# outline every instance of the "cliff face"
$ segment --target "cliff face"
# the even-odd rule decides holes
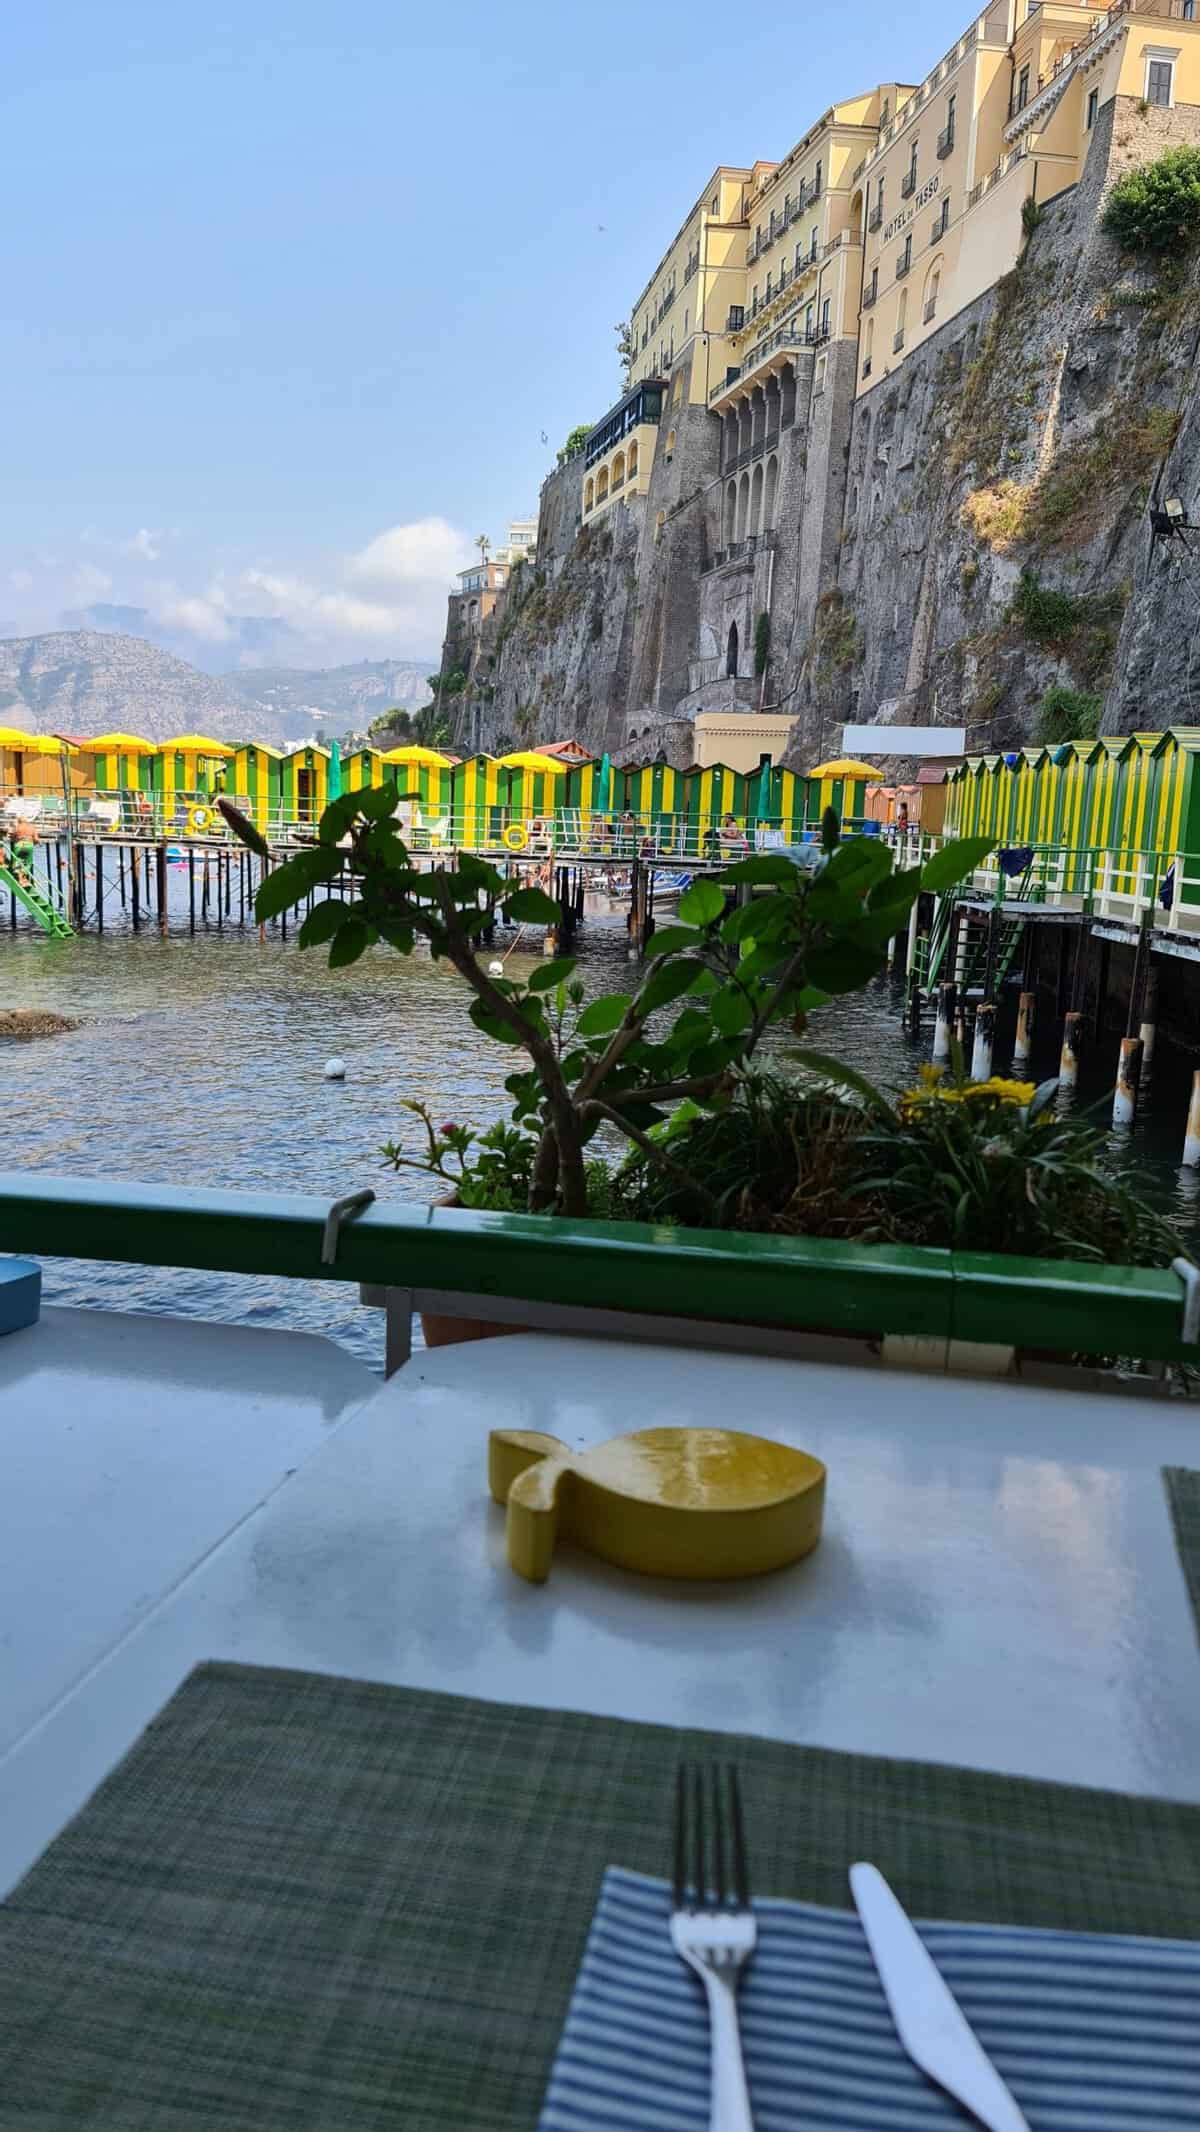
[[[596,749],[689,762],[697,711],[794,711],[789,760],[837,752],[844,719],[967,725],[970,749],[997,750],[1036,736],[1044,693],[1054,685],[1100,699],[1104,731],[1200,722],[1200,556],[1151,539],[1147,504],[1176,494],[1200,521],[1200,255],[1167,269],[1124,257],[1099,227],[1105,194],[1116,176],[1184,140],[1200,141],[1200,108],[1157,110],[1121,98],[1100,111],[1081,183],[1042,211],[1018,268],[854,401],[855,345],[834,342],[823,361],[800,349],[776,419],[773,529],[751,544],[732,539],[730,465],[740,443],[704,405],[668,407],[647,494],[581,528],[582,458],[553,473],[543,489],[537,570],[518,571],[505,613],[485,633],[460,719],[459,743],[484,746],[573,735]],[[753,646],[767,615],[767,670],[756,675]]]

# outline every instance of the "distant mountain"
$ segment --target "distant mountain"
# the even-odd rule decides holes
[[[121,728],[155,741],[193,730],[226,739],[256,738],[278,746],[306,737],[318,726],[334,734],[364,729],[372,717],[393,704],[414,709],[427,700],[426,669],[419,663],[391,661],[366,662],[318,671],[266,669],[212,677],[144,638],[89,628],[0,641],[0,722],[36,731],[86,736]]]
[[[392,706],[414,710],[429,702],[429,675],[436,670],[434,663],[381,660],[316,670],[267,667],[244,670],[220,676],[220,685],[233,692],[248,709],[269,711],[292,719],[293,729],[306,733],[319,724],[332,731],[365,730],[371,719]]]

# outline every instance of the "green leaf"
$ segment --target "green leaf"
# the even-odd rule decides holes
[[[260,923],[275,917],[298,902],[312,888],[332,878],[341,868],[341,854],[313,848],[300,853],[270,872],[258,889],[255,900],[255,914]]]
[[[838,995],[858,989],[878,973],[881,959],[878,954],[858,944],[843,941],[815,949],[808,959],[808,976],[823,990],[832,995]]]
[[[712,1022],[708,1013],[689,1007],[681,1013],[664,1041],[667,1048],[675,1058],[687,1059],[698,1045],[709,1042],[712,1036]]]
[[[647,954],[651,959],[657,960],[666,955],[694,948],[702,937],[695,928],[675,925],[656,930],[648,943]]]
[[[360,805],[362,794],[356,791],[344,793],[327,805],[322,814],[318,830],[319,841],[326,846],[335,845],[346,835],[362,811]]]
[[[238,840],[261,857],[269,859],[271,855],[269,843],[251,820],[229,800],[223,796],[219,796],[216,801],[217,808]]]
[[[300,948],[321,944],[333,938],[350,915],[350,908],[344,899],[334,897],[315,905],[302,924],[298,938]]]
[[[667,1005],[691,990],[703,972],[704,966],[693,960],[679,959],[652,970],[639,993],[639,1004],[646,1014]]]
[[[329,955],[329,968],[346,967],[359,959],[369,944],[369,931],[365,923],[359,918],[349,918],[342,924],[332,942]]]
[[[517,923],[534,923],[557,924],[561,915],[559,905],[538,888],[521,888],[504,900],[503,908],[506,918]]]
[[[1059,1086],[1058,1077],[1042,1082],[1036,1089],[1027,1109],[1026,1116],[1027,1122],[1032,1122],[1043,1113],[1056,1096]],[[1104,1100],[1107,1102],[1107,1094]]]
[[[398,786],[394,780],[390,780],[377,787],[366,788],[350,796],[357,804],[358,811],[366,818],[374,822],[384,821],[394,816],[399,800]],[[333,806],[341,806],[342,800],[333,802]]]
[[[819,878],[820,884],[835,883],[840,887],[852,886],[857,893],[862,894],[892,871],[892,855],[889,847],[876,837],[857,836],[839,845],[829,859]]]
[[[798,878],[798,869],[795,862],[780,853],[763,853],[737,862],[724,869],[720,877],[721,882],[795,886]]]
[[[678,917],[688,925],[706,926],[722,916],[725,908],[725,897],[719,886],[712,879],[702,878],[693,882],[692,886],[679,898]]]
[[[415,936],[412,928],[380,920],[379,925],[380,936],[391,946],[402,954],[412,953]]]
[[[927,861],[923,869],[921,885],[924,889],[940,893],[954,886],[972,872],[995,846],[995,838],[976,837],[955,840],[944,846]]]
[[[922,887],[920,867],[893,872],[879,880],[872,889],[868,898],[869,910],[897,908],[902,914],[908,910]]]
[[[604,996],[590,1003],[581,1013],[577,1026],[577,1034],[587,1037],[606,1034],[616,1029],[622,1022],[631,1003],[631,995],[614,994]]]
[[[567,981],[576,967],[576,957],[564,957],[544,962],[528,979],[528,990],[538,993],[553,989],[558,983]]]
[[[815,986],[807,985],[788,995],[789,1010],[793,1013],[806,1013],[814,1011],[829,1003],[831,994]]]
[[[869,1079],[834,1057],[815,1050],[799,1049],[789,1052],[788,1056],[819,1076],[824,1080],[850,1088],[862,1097],[870,1108],[889,1118],[893,1116],[891,1107],[882,1093]]]
[[[715,994],[711,1002],[711,1015],[713,1023],[723,1036],[735,1037],[749,1027],[754,1017],[752,1007],[744,992],[732,984]]]
[[[495,866],[471,854],[465,853],[459,855],[454,871],[464,879],[472,882],[475,886],[499,893],[505,887],[505,881]]]
[[[797,907],[793,899],[778,895],[755,897],[751,902],[730,912],[721,925],[720,936],[723,941],[736,942],[746,938],[764,940],[777,938],[796,917]]]
[[[475,1026],[494,1040],[512,1046],[521,1045],[521,1035],[489,1010],[481,1000],[474,1000],[469,1010],[470,1017]]]

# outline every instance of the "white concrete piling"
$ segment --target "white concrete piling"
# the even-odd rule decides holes
[[[1079,1060],[1082,1038],[1082,1013],[1075,1011],[1065,1013],[1063,1039],[1060,1058],[1059,1085],[1060,1090],[1074,1090],[1077,1084]]]
[[[1200,1069],[1194,1072],[1189,1104],[1183,1155],[1183,1166],[1190,1169],[1200,1167]]]
[[[994,1044],[995,1006],[984,1001],[976,1011],[970,1078],[976,1082],[986,1081],[991,1077]]]
[[[938,986],[938,1002],[931,1062],[944,1065],[949,1059],[955,1012],[956,988],[953,982],[944,982]]]
[[[1027,1066],[1030,1058],[1034,1020],[1036,995],[1030,991],[1025,991],[1020,994],[1012,1062],[1014,1070]]]
[[[914,898],[910,910],[908,925],[905,974],[911,976],[915,966],[917,953],[918,927],[920,896]]]
[[[1117,1077],[1114,1091],[1112,1121],[1114,1127],[1124,1129],[1132,1127],[1136,1113],[1137,1095],[1141,1064],[1141,1044],[1139,1038],[1125,1037],[1121,1041]]]

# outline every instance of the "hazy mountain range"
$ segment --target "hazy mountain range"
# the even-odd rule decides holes
[[[367,661],[317,671],[275,667],[209,675],[147,639],[108,630],[82,629],[0,640],[0,724],[82,737],[120,728],[156,740],[195,730],[223,739],[258,739],[277,745],[306,737],[319,727],[331,734],[365,730],[372,718],[393,705],[415,710],[428,700],[427,678],[435,662]]]

